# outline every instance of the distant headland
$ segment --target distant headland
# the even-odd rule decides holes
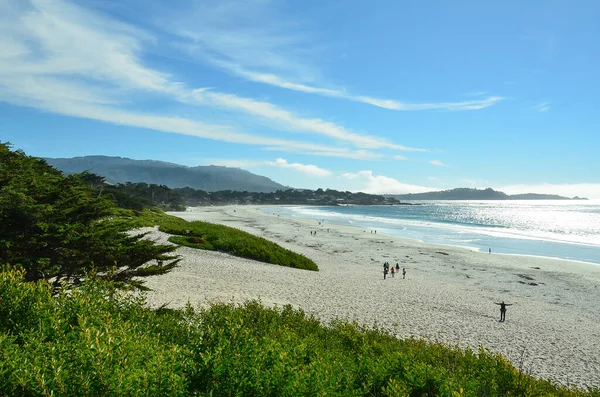
[[[571,198],[558,195],[549,194],[527,193],[523,194],[509,195],[503,192],[489,188],[485,189],[467,188],[457,188],[449,190],[420,193],[399,195],[387,195],[398,200],[587,200],[587,198],[581,198],[577,196]]]

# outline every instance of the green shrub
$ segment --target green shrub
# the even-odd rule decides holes
[[[260,237],[255,236],[235,228],[199,221],[181,223],[183,222],[169,220],[160,224],[160,230],[167,233],[178,235],[170,238],[170,242],[195,248],[223,251],[233,255],[279,265],[301,269],[318,271],[318,267],[313,261],[304,256],[283,248],[275,243]]]
[[[143,297],[125,294],[106,282],[89,277],[81,289],[63,290],[56,297],[46,282],[25,283],[22,271],[11,269],[0,273],[0,396],[70,396],[93,395],[138,396],[142,395],[195,396],[433,396],[600,396],[598,389],[584,391],[562,387],[521,374],[501,356],[482,349],[477,352],[412,339],[400,340],[383,330],[366,328],[341,320],[324,327],[315,318],[289,306],[268,310],[255,301],[239,306],[220,304],[197,310],[189,307],[184,310],[148,310]]]
[[[146,210],[136,213],[129,210],[120,210],[116,212],[118,219],[114,222],[125,222],[130,228],[135,228],[159,225],[159,230],[166,233],[176,235],[169,238],[169,242],[198,249],[214,250],[228,253],[232,255],[283,266],[309,270],[318,271],[318,267],[313,261],[306,257],[284,248],[275,243],[231,227],[199,221],[188,222],[180,218],[162,213],[159,209],[154,211]]]

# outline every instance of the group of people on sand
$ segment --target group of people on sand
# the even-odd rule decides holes
[[[384,281],[386,278],[388,273],[391,273],[391,277],[394,277],[395,273],[399,273],[400,269],[400,267],[398,263],[396,263],[395,267],[388,262],[386,261],[383,266],[383,271]],[[406,269],[403,267],[402,271],[403,279],[405,279],[406,273]]]
[[[394,266],[390,264],[387,260],[383,265],[383,275],[384,281],[389,273],[391,273],[391,277],[393,278],[395,274],[400,272],[400,267],[398,263]],[[513,304],[508,304],[503,301],[499,303],[495,302],[494,303],[500,306],[500,322],[504,322],[507,310],[507,306],[511,306]],[[404,266],[402,269],[402,278],[405,279],[406,275],[406,269]]]

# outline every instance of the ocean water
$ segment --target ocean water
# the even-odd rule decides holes
[[[289,217],[309,218],[330,223],[355,226],[368,229],[375,229],[379,232],[431,243],[461,246],[487,252],[489,248],[496,253],[542,256],[589,262],[600,265],[600,200],[584,201],[420,201],[421,205],[407,206],[337,206],[333,207],[297,206],[264,207],[263,211]]]

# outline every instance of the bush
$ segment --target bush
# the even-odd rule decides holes
[[[0,395],[14,396],[147,395],[191,396],[285,396],[308,395],[357,396],[600,396],[599,389],[585,391],[556,386],[520,373],[501,356],[483,349],[475,352],[412,339],[400,340],[382,330],[365,328],[338,320],[326,327],[313,317],[289,306],[277,309],[264,308],[258,302],[249,302],[242,306],[218,304],[199,310],[148,309],[143,298],[119,292],[109,283],[91,278],[79,289],[52,296],[51,289],[46,282],[25,283],[23,271],[11,269],[0,274]]]
[[[132,228],[159,225],[159,229],[163,232],[176,235],[169,238],[170,242],[181,245],[199,249],[214,250],[228,253],[232,255],[278,265],[308,270],[318,271],[318,267],[313,261],[306,257],[284,248],[273,242],[227,226],[198,221],[189,222],[177,217],[172,216],[156,211],[145,210],[137,214],[120,210],[120,217],[124,218],[131,217],[132,219],[124,221]]]

